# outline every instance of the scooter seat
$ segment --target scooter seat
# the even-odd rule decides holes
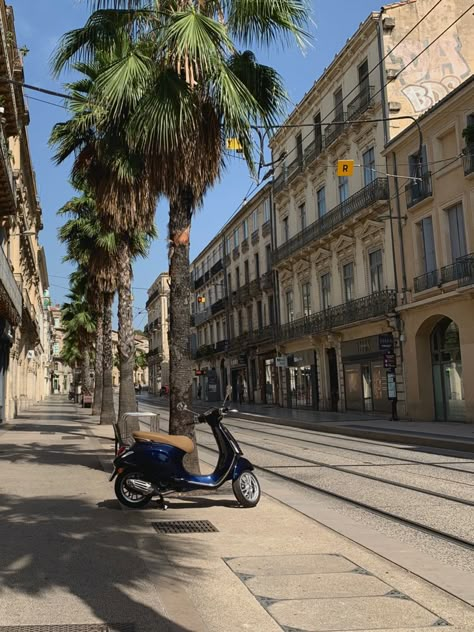
[[[178,448],[187,453],[193,452],[195,446],[193,442],[189,437],[180,435],[172,435],[143,431],[136,431],[131,434],[136,441],[149,441],[173,446]]]

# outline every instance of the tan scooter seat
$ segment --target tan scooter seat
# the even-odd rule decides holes
[[[135,440],[148,441],[160,443],[176,447],[187,453],[193,452],[194,448],[194,443],[188,436],[172,435],[142,431],[136,431],[131,434]]]

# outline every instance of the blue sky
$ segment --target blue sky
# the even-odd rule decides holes
[[[64,109],[36,100],[41,99],[61,105],[58,99],[26,90],[31,118],[29,132],[33,162],[36,172],[43,213],[44,229],[39,237],[46,251],[53,302],[62,302],[67,291],[67,276],[72,268],[62,262],[64,251],[57,238],[59,222],[56,212],[73,194],[68,182],[69,164],[57,167],[52,162],[52,153],[47,143],[51,129],[55,122],[64,120],[68,114]],[[272,64],[283,77],[292,103],[296,104],[368,14],[380,7],[380,0],[340,0],[336,3],[325,0],[311,0],[313,24],[311,30],[313,38],[311,47],[304,53],[297,49],[271,51],[262,61]],[[66,77],[55,81],[50,75],[49,58],[62,34],[83,24],[89,13],[87,0],[9,0],[14,9],[18,43],[20,47],[26,45],[30,52],[25,59],[25,79],[27,83],[60,91]],[[217,231],[239,207],[252,182],[242,160],[230,160],[222,181],[207,195],[203,208],[194,219],[191,238],[191,256],[195,257]],[[145,289],[150,286],[158,274],[168,268],[166,243],[167,203],[160,203],[156,219],[160,238],[153,244],[148,260],[136,262],[134,269],[135,326],[142,328],[147,321],[143,310],[147,297]]]

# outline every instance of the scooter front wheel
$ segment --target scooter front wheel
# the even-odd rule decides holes
[[[127,471],[122,473],[116,478],[115,485],[115,493],[117,498],[121,504],[129,508],[143,508],[151,501],[152,497],[151,495],[142,495],[132,490],[127,487],[127,480],[130,478],[140,478],[141,474],[137,472]]]
[[[239,476],[232,484],[234,494],[240,505],[246,508],[255,507],[259,502],[261,494],[261,490],[259,482],[256,476],[250,471],[244,471]]]

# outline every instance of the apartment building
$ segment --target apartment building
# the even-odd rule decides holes
[[[474,357],[474,76],[471,77],[418,119],[419,127],[412,125],[387,145],[386,153],[390,171],[406,178],[392,184],[400,211],[396,215],[395,252],[402,299],[397,309],[402,321],[402,348],[407,397],[407,413],[409,417],[432,420],[474,422]],[[422,133],[423,155],[420,172],[416,172],[414,164]],[[470,129],[470,140],[462,138],[464,129]]]
[[[169,386],[169,343],[168,339],[169,323],[169,306],[170,278],[167,273],[161,273],[154,282],[148,291],[148,299],[146,305],[148,317],[148,322],[145,328],[145,334],[148,338],[149,345],[148,358],[148,376],[149,392],[153,394],[159,394],[162,387]]]
[[[191,282],[194,293],[191,318],[195,331],[192,351],[195,358],[194,392],[211,401],[221,399],[228,383],[232,385],[234,398],[252,402],[273,402],[275,392],[274,347],[275,310],[271,263],[272,234],[271,217],[271,184],[267,184],[239,210],[191,264]]]
[[[405,415],[405,394],[400,355],[400,323],[396,308],[400,295],[395,272],[391,193],[383,151],[384,144],[471,74],[474,53],[469,34],[472,23],[470,13],[440,37],[432,47],[423,50],[470,5],[462,0],[446,1],[444,8],[434,9],[435,0],[413,0],[387,5],[367,18],[299,104],[270,143],[275,164],[274,203],[275,246],[273,257],[279,310],[278,357],[280,384],[278,402],[283,406],[335,410],[390,412],[393,400],[398,400],[398,412]],[[349,159],[348,171],[338,176],[338,162]]]
[[[64,344],[65,330],[62,322],[61,309],[60,305],[50,306],[49,312],[51,316],[53,330],[51,344],[51,355],[52,359],[51,368],[51,381],[50,385],[52,394],[63,394],[68,393],[70,388],[73,383],[73,370],[62,358],[62,352]]]
[[[17,46],[13,10],[0,0],[0,73],[4,80],[0,82],[0,331],[0,420],[12,418],[25,407],[42,399],[49,388],[50,361],[48,337],[45,327],[49,332],[48,319],[44,311],[43,297],[48,288],[48,280],[45,255],[37,237],[42,227],[42,215],[30,153],[27,129],[29,114],[21,85],[10,81],[24,82],[22,55]]]

